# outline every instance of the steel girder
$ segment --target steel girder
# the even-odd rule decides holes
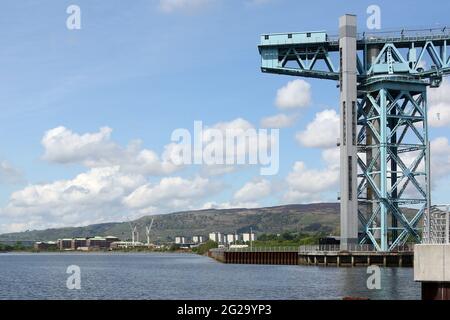
[[[417,242],[421,240],[419,224],[428,203],[427,183],[429,175],[425,162],[428,148],[426,89],[426,84],[408,83],[401,84],[381,79],[378,83],[360,87],[358,102],[358,162],[359,168],[358,179],[358,214],[362,232],[360,244],[372,244],[380,251],[391,251],[403,244],[409,239]],[[417,208],[416,213],[410,208]]]
[[[443,76],[450,74],[450,36],[450,29],[444,29],[434,30],[432,29],[425,32],[416,32],[409,34],[407,30],[389,36],[364,34],[358,35],[357,46],[358,53],[356,57],[358,74],[358,81],[363,82],[376,75],[387,75],[398,74],[407,75],[412,78],[426,81],[429,85],[436,87],[440,85]],[[315,42],[303,42],[287,41],[290,34],[265,35],[264,37],[286,37],[285,43],[281,40],[275,42],[262,40],[259,49],[262,59],[261,72],[333,80],[339,80],[340,76],[339,63],[339,45],[337,39],[324,34],[323,40]],[[368,48],[375,46],[379,47],[380,51],[374,62],[368,56]]]

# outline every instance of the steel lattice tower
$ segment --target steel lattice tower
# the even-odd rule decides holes
[[[356,15],[346,15],[340,18],[340,37],[329,37],[326,32],[311,32],[272,34],[262,35],[259,49],[262,59],[262,72],[338,81],[341,94],[340,109],[341,134],[339,143],[341,158],[340,196],[341,206],[341,249],[350,249],[352,244],[371,244],[379,251],[391,251],[409,241],[420,242],[422,229],[419,224],[431,203],[430,190],[430,151],[428,131],[427,87],[439,88],[443,76],[450,73],[450,59],[449,55],[450,35],[446,28],[370,34],[357,34]]]

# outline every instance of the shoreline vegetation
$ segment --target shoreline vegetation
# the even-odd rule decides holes
[[[138,248],[133,248],[109,250],[76,251],[66,251],[57,249],[37,250],[33,247],[25,245],[19,241],[12,245],[0,244],[0,253],[16,252],[33,253],[66,253],[70,252],[77,253],[115,252],[128,253],[192,253],[200,255],[206,255],[210,249],[218,248],[219,246],[216,242],[210,240],[196,247],[188,249],[182,249],[173,244],[168,246],[163,249],[147,248],[142,247]],[[326,234],[320,233],[313,234],[295,233],[286,232],[281,234],[263,234],[259,235],[257,240],[252,243],[252,247],[292,247],[296,246],[318,244],[319,238],[326,236]],[[245,243],[236,243],[240,245]]]

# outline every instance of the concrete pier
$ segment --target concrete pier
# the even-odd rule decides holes
[[[385,267],[413,267],[413,260],[414,252],[348,252],[344,251],[342,252],[300,252],[298,256],[299,258],[298,265],[317,265],[326,267],[330,266],[339,267],[360,267],[373,265],[377,265]]]
[[[249,251],[229,251],[222,249],[214,249],[209,252],[208,256],[220,262],[230,264],[255,264],[278,265],[304,265],[330,267],[366,267],[372,265],[377,265],[387,267],[413,267],[414,254],[412,251],[396,252],[375,252],[377,251],[365,252],[331,251],[313,251],[309,252],[292,250],[276,251],[268,249],[269,250]]]
[[[414,269],[414,280],[422,283],[422,300],[450,300],[450,244],[422,244],[415,246]]]

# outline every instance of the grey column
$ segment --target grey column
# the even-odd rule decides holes
[[[354,244],[358,242],[358,210],[357,187],[357,123],[357,75],[356,52],[357,18],[353,15],[346,15],[341,17],[339,22],[340,34],[340,70],[341,74],[340,83],[341,96],[340,107],[341,130],[340,159],[340,178],[341,204],[340,208],[341,224],[341,250],[347,250],[350,244]]]

